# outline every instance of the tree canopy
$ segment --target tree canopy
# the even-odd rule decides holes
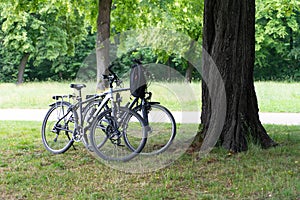
[[[69,79],[74,77],[79,65],[95,45],[95,33],[97,29],[98,1],[44,0],[39,1],[35,0],[2,0],[0,7],[1,12],[0,19],[0,75],[1,81],[16,81],[18,69],[23,58],[28,54],[28,60],[25,72],[25,80]],[[300,68],[299,64],[300,54],[300,27],[299,0],[256,0],[256,47],[255,78],[261,80],[300,80]],[[187,35],[197,42],[202,43],[203,12],[204,8],[203,0],[168,0],[164,1],[148,0],[112,0],[111,27],[110,31],[112,36],[131,30],[137,30],[152,27],[180,32]],[[151,58],[163,63],[167,62],[184,74],[189,65],[181,56],[185,50],[176,54],[152,49],[152,55],[148,54]],[[155,39],[151,38],[153,46],[161,42],[160,38]]]
[[[284,80],[285,79],[289,79],[300,80],[300,6],[300,2],[296,0],[285,0],[281,1],[277,0],[256,0],[256,54],[257,78],[269,75],[271,78]]]
[[[78,40],[79,42],[86,34],[86,28],[84,24],[84,19],[77,9],[73,7],[70,1],[7,1],[3,4],[1,4],[2,38],[2,46],[9,52],[18,53],[22,57],[27,56],[26,64],[28,59],[31,60],[33,65],[38,66],[45,60],[53,61],[65,55],[74,55],[75,46]],[[55,64],[56,70],[57,72],[62,67],[58,64]]]

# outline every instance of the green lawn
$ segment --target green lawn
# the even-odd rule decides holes
[[[290,112],[299,113],[300,111],[300,83],[289,83],[267,82],[256,82],[255,84],[260,110],[263,112]]]
[[[76,145],[78,150],[71,149],[63,155],[52,155],[45,150],[42,144],[40,134],[41,122],[18,122],[0,121],[0,199],[207,199],[272,199],[276,200],[287,199],[300,199],[300,184],[299,180],[300,168],[300,126],[280,126],[270,125],[266,127],[272,138],[280,144],[279,147],[263,150],[251,144],[248,152],[230,155],[226,151],[217,148],[200,160],[196,160],[194,155],[185,154],[171,165],[155,172],[142,174],[132,174],[112,169],[96,160],[92,155],[88,153],[80,143]]]
[[[0,84],[0,109],[7,108],[46,108],[52,102],[51,95],[74,93],[69,87],[69,83],[47,82],[41,83],[27,83],[17,87],[15,84],[4,83]],[[300,83],[265,82],[257,82],[255,83],[259,106],[261,112],[293,112],[300,113]],[[150,85],[150,89],[153,93],[153,100],[160,102],[171,110],[184,110],[195,111],[201,109],[201,88],[200,83],[193,83],[190,85],[179,83],[170,83],[164,82],[162,83],[153,83]],[[84,90],[84,94],[90,94],[95,92],[94,88],[92,85],[88,90]]]
[[[26,83],[22,85],[18,86],[16,84],[8,83],[4,83],[0,84],[0,108],[47,108],[48,104],[50,104],[52,100],[52,95],[63,94],[67,94],[72,92],[66,83],[48,82],[42,82],[40,83]]]

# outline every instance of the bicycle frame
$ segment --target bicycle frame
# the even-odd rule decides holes
[[[102,101],[101,102],[101,103],[93,115],[93,119],[95,119],[101,112],[101,111],[107,103],[109,101],[113,102],[112,103],[112,110],[116,109],[115,108],[115,106],[113,94],[116,93],[125,91],[129,91],[131,89],[129,88],[116,89],[114,90],[113,88],[109,88],[109,90],[108,91],[103,93],[98,96],[100,97],[104,97]],[[114,112],[113,113],[114,115]]]
[[[149,96],[146,98],[141,98],[141,104],[138,104],[139,97],[135,97],[133,101],[129,104],[128,103],[128,108],[137,112],[140,107],[142,114],[142,116],[145,121],[146,126],[150,125],[149,124],[148,117],[148,108],[147,108],[149,105],[160,104],[159,102],[154,102],[148,101],[151,99],[152,95],[152,93],[150,92],[148,92]],[[138,106],[134,107],[135,103]]]
[[[107,104],[108,100],[112,102],[112,109],[115,109],[114,100],[113,94],[116,93],[130,90],[130,88],[125,88],[117,89],[109,88],[109,90],[100,94],[97,94],[83,101],[82,100],[81,91],[79,91],[79,95],[77,98],[78,102],[71,106],[63,116],[58,120],[56,124],[60,123],[62,119],[66,119],[65,118],[71,111],[75,112],[79,111],[78,115],[78,119],[73,119],[76,120],[75,125],[75,130],[77,131],[72,131],[73,137],[72,139],[75,141],[80,141],[82,137],[84,134],[83,123],[84,125],[83,118],[83,105],[102,97],[103,99],[101,103],[97,109],[92,116],[93,120],[94,119],[100,114],[102,110]],[[64,95],[66,96],[58,96],[54,97],[57,101],[60,97],[63,100],[64,97],[74,97],[69,95],[68,96]],[[79,132],[80,137],[79,139],[75,139],[75,137],[78,130]],[[50,105],[50,106],[58,103],[56,102]],[[60,129],[63,130],[65,129]]]

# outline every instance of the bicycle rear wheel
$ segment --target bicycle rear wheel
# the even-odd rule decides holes
[[[148,124],[147,142],[141,153],[141,154],[146,155],[154,155],[159,154],[167,150],[170,146],[176,135],[176,124],[175,120],[173,116],[169,110],[163,106],[159,104],[151,104],[147,107],[148,121],[149,126]],[[141,112],[141,106],[138,107],[133,109],[139,113]],[[127,145],[128,145],[130,149],[134,150],[134,148],[129,141]]]
[[[104,110],[99,116],[93,123],[91,128],[90,137],[90,142],[93,148],[93,151],[101,158],[105,160],[112,161],[128,161],[138,155],[142,150],[146,143],[147,139],[144,122],[142,118],[136,113],[132,111],[127,108],[120,107],[113,112],[112,109]],[[129,149],[126,144],[124,139],[130,140],[132,146],[134,150]]]
[[[44,145],[47,150],[54,154],[58,154],[66,152],[71,146],[75,142],[72,138],[75,127],[75,120],[77,116],[76,112],[73,112],[69,109],[71,105],[69,102],[63,102],[58,102],[52,105],[48,111],[43,121],[41,133],[42,135],[42,141]]]

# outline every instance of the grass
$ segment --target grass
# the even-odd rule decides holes
[[[40,83],[27,83],[17,87],[15,84],[5,83],[0,84],[0,109],[9,108],[31,108],[35,109],[42,108],[48,108],[48,105],[53,101],[51,97],[58,94],[68,94],[74,92],[69,87],[69,83],[47,82]],[[265,82],[257,82],[255,83],[259,106],[261,112],[291,112],[300,113],[300,83]],[[179,110],[198,111],[201,107],[201,88],[200,83],[193,83],[189,85],[181,83],[170,83],[165,82],[161,83],[152,83],[150,86],[150,91],[153,91],[153,101],[159,101],[172,111]],[[95,91],[93,85],[87,89],[83,90],[85,94],[90,93],[94,93]]]
[[[47,108],[48,104],[50,104],[52,100],[52,95],[61,94],[67,94],[71,91],[66,83],[46,82],[40,83],[26,83],[20,86],[10,83],[4,83],[0,84],[0,108]]]
[[[0,121],[0,199],[204,199],[290,199],[300,199],[300,184],[299,180],[300,168],[300,153],[299,149],[300,135],[300,126],[281,126],[269,125],[265,127],[273,139],[281,144],[277,147],[265,150],[261,149],[254,145],[250,145],[249,151],[235,155],[231,155],[221,149],[216,148],[205,157],[197,161],[194,155],[185,154],[169,166],[155,172],[140,174],[132,174],[112,169],[101,163],[85,150],[82,144],[76,144],[77,150],[71,149],[63,155],[52,155],[45,150],[42,144],[40,134],[41,122],[22,122]]]
[[[256,82],[255,85],[258,99],[259,107],[262,112],[290,112],[299,113],[300,111],[300,83],[288,83],[268,82]]]
[[[42,82],[40,83],[26,83],[20,86],[14,84],[8,83],[4,83],[0,84],[0,109],[11,108],[31,108],[35,109],[44,108],[48,108],[48,105],[53,101],[51,97],[54,95],[69,94],[75,92],[69,88],[69,83],[47,82]],[[191,110],[200,108],[200,100],[196,98],[200,96],[200,89],[198,89],[199,85],[194,82],[191,86],[186,84],[180,83],[152,83],[149,90],[153,91],[153,100],[162,102],[165,105],[172,110],[182,110],[184,109]],[[91,94],[95,93],[94,86],[89,86],[88,88],[83,90],[83,95],[87,94]],[[196,95],[191,95],[192,91],[196,91]]]

